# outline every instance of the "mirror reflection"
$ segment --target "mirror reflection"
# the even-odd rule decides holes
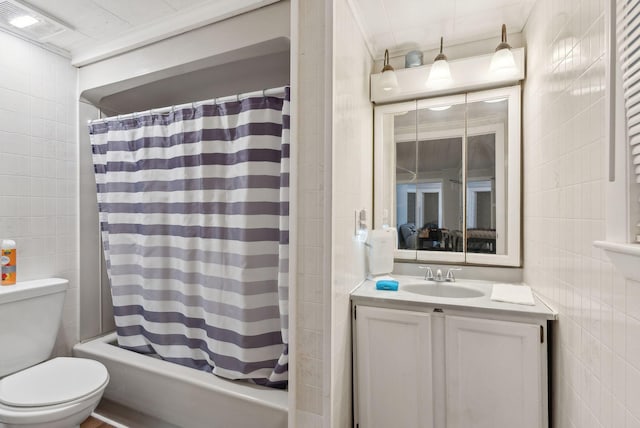
[[[442,261],[519,266],[520,198],[520,148],[519,87],[510,87],[457,95],[407,102],[376,107],[376,174],[374,178],[376,193],[376,222],[381,225],[395,224],[398,234],[398,251],[395,256],[403,260]]]
[[[503,98],[467,103],[467,166],[466,189],[466,251],[472,253],[505,254],[507,233],[505,221],[507,204],[506,197],[506,158],[508,117],[507,100]],[[501,169],[495,166],[502,165]]]
[[[463,205],[462,170],[465,105],[446,105],[435,107],[419,109],[412,115],[398,116],[395,121],[397,222],[399,235],[399,248],[429,251],[462,251]],[[417,124],[411,133],[411,120],[413,116]]]

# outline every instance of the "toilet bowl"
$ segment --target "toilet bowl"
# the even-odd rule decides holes
[[[12,286],[0,287],[0,428],[68,428],[77,426],[90,415],[100,400],[109,379],[107,370],[100,362],[87,359],[64,357],[49,359],[53,349],[59,325],[61,321],[65,295],[69,284],[68,280],[59,278],[47,278],[38,280],[19,282]]]
[[[98,404],[109,381],[108,371],[100,362],[87,359],[64,357],[59,357],[28,368],[0,379],[0,428],[65,428],[76,427],[89,416]]]

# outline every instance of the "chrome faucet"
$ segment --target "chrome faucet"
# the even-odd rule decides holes
[[[420,265],[419,268],[421,269],[425,269],[426,271],[425,273],[424,280],[434,280],[433,272],[430,266],[424,266]]]
[[[446,275],[443,275],[442,269],[437,268],[434,275],[432,268],[428,266],[419,266],[420,269],[426,269],[424,280],[428,280],[438,282],[455,282],[454,271],[461,271],[461,268],[452,268],[448,269]]]
[[[450,268],[447,272],[446,277],[446,281],[451,282],[455,282],[456,280],[453,272],[456,271],[460,271],[463,269],[461,268]]]

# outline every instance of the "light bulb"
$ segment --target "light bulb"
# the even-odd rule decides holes
[[[504,23],[501,28],[501,41],[498,45],[493,56],[492,57],[489,69],[491,73],[503,77],[517,74],[518,70],[510,46],[507,41],[507,35],[506,26]]]
[[[380,83],[381,88],[386,92],[392,92],[398,88],[398,81],[394,71],[392,70],[387,70],[382,72]]]
[[[515,74],[518,70],[511,50],[507,48],[503,48],[495,52],[491,60],[490,67],[490,72],[504,75]]]
[[[440,44],[440,53],[435,57],[434,62],[431,67],[427,82],[427,86],[437,88],[446,86],[452,83],[452,79],[449,65],[446,56],[443,52],[443,37],[441,37]]]
[[[445,86],[451,83],[452,79],[449,65],[446,60],[439,60],[434,62],[431,68],[429,76],[427,82],[428,86],[436,87],[440,87]]]
[[[388,92],[392,92],[398,89],[399,84],[393,68],[389,63],[389,55],[388,50],[385,50],[384,57],[384,65],[382,70],[380,79],[379,84],[383,91]]]

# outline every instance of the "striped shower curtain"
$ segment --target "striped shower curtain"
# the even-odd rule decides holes
[[[174,107],[164,114],[149,112],[94,121],[89,124],[96,180],[103,245],[111,287],[119,346],[143,353],[155,354],[163,359],[233,379],[248,379],[274,387],[286,387],[288,363],[288,237],[289,193],[289,91],[288,86],[271,97],[262,92]]]

